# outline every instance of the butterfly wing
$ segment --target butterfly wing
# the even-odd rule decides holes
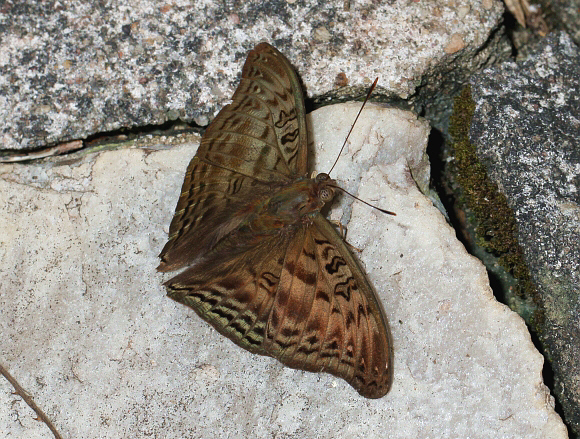
[[[223,108],[207,130],[202,140],[197,156],[202,159],[266,183],[293,179],[307,174],[307,136],[302,88],[294,69],[284,55],[267,43],[261,43],[250,51],[242,70],[242,79],[232,98],[232,103]]]
[[[372,288],[357,263],[336,231],[321,215],[317,215],[312,224],[298,226],[291,232],[279,234],[264,240],[254,247],[238,249],[235,243],[220,245],[220,251],[209,260],[189,268],[166,284],[170,297],[191,307],[221,333],[242,347],[252,352],[273,357],[290,367],[314,372],[326,372],[344,379],[362,395],[369,398],[380,398],[388,392],[392,379],[392,361],[390,337],[386,318]]]
[[[262,43],[249,53],[242,71],[242,79],[232,99],[232,103],[223,108],[205,132],[198,150],[188,167],[174,216],[170,226],[169,239],[160,255],[159,271],[172,271],[191,263],[209,251],[219,240],[238,227],[244,217],[233,214],[243,209],[250,201],[268,193],[278,186],[288,184],[298,177],[307,174],[307,137],[303,96],[298,77],[287,59],[278,51],[267,43]]]
[[[197,153],[189,165],[170,230],[169,240],[161,253],[160,271],[172,271],[187,265],[191,266],[165,284],[170,297],[191,307],[221,333],[251,352],[274,357],[290,367],[318,372],[323,371],[345,379],[363,396],[376,399],[387,393],[392,382],[392,361],[390,337],[386,320],[373,290],[359,266],[336,231],[319,213],[309,222],[300,222],[272,235],[251,239],[237,231],[244,218],[239,212],[251,211],[253,199],[269,195],[307,173],[307,142],[303,98],[298,78],[287,59],[270,45],[263,43],[250,52],[243,69],[241,82],[230,104],[221,111],[204,135]]]
[[[169,297],[194,309],[198,315],[211,324],[214,328],[237,344],[253,353],[274,356],[264,344],[267,323],[272,310],[277,293],[284,260],[292,234],[274,236],[263,240],[254,246],[240,249],[232,239],[220,245],[219,251],[212,253],[212,257],[190,267],[180,274],[165,283]]]
[[[392,345],[386,317],[373,289],[359,265],[335,229],[322,215],[317,214],[312,225],[303,229],[289,244],[273,307],[268,320],[265,348],[284,364],[293,368],[317,372],[327,372],[344,379],[366,398],[380,398],[388,392],[392,383],[393,370],[392,361]]]

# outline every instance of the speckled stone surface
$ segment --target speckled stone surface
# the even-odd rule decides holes
[[[536,329],[550,359],[555,381],[555,391],[573,429],[580,435],[580,382],[579,378],[580,350],[580,78],[580,51],[567,34],[561,33],[547,37],[524,63],[504,63],[501,67],[486,70],[472,79],[472,93],[476,106],[470,136],[471,141],[476,145],[478,155],[487,167],[490,176],[504,194],[514,211],[518,230],[518,240],[523,250],[532,279],[536,285],[543,319],[536,319]]]
[[[443,2],[439,1],[403,2],[350,2],[350,9],[345,8],[345,2],[295,1],[277,0],[264,2],[176,0],[168,3],[146,0],[95,2],[64,0],[36,2],[5,2],[0,9],[1,48],[0,53],[0,149],[32,149],[120,129],[161,124],[178,118],[204,126],[233,94],[247,51],[262,41],[268,41],[284,53],[298,69],[309,95],[359,96],[378,75],[381,79],[374,96],[411,97],[423,86],[425,95],[451,94],[443,82],[463,83],[470,73],[498,57],[497,37],[503,11],[502,2],[493,0]],[[338,82],[349,85],[340,89]]]

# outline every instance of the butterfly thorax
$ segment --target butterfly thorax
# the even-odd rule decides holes
[[[286,186],[279,188],[273,195],[261,200],[256,201],[253,212],[242,226],[248,227],[252,234],[261,235],[270,235],[278,232],[282,229],[306,222],[310,222],[314,215],[318,213],[323,205],[333,199],[335,182],[325,174],[320,174],[315,178],[301,178]]]

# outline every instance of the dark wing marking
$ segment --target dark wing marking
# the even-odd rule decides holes
[[[199,316],[211,324],[214,328],[240,346],[254,353],[274,356],[264,348],[263,342],[268,318],[274,303],[286,251],[292,235],[277,235],[263,240],[257,245],[251,248],[242,248],[232,240],[221,244],[219,252],[214,252],[210,258],[187,269],[182,273],[165,283],[169,297],[193,308]]]

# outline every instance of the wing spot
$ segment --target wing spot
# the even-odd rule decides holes
[[[302,253],[304,256],[312,260],[316,260],[316,257],[314,252],[311,253],[306,251],[306,248],[303,248]]]
[[[366,316],[365,311],[365,309],[362,304],[359,304],[358,309],[358,319],[360,323],[361,319],[361,318]]]
[[[338,344],[336,340],[335,340],[328,344],[327,344],[326,348],[332,350],[337,350],[338,348]]]
[[[217,315],[217,316],[222,318],[228,321],[229,322],[235,317],[235,313],[231,313],[229,309],[222,307],[218,307],[212,309],[208,311],[208,313]]]
[[[302,353],[306,355],[310,355],[318,351],[318,348],[314,347],[315,348],[308,348],[305,346],[301,345],[298,349],[297,352]]]
[[[299,135],[299,130],[297,129],[293,131],[286,134],[281,137],[280,141],[282,146],[283,146],[287,143],[294,142]],[[290,147],[285,147],[285,151],[289,153],[293,151],[295,149]]]
[[[261,279],[266,283],[269,288],[265,288],[270,291],[274,286],[278,284],[279,280],[279,277],[275,276],[273,273],[269,272],[265,272],[261,274]]]
[[[259,337],[263,339],[265,332],[265,328],[263,324],[258,325],[257,323],[256,326],[253,328],[252,333],[256,334]]]
[[[285,337],[289,337],[288,338],[296,336],[300,334],[300,330],[298,329],[294,329],[286,327],[281,330],[281,334]]]
[[[248,325],[248,326],[252,324],[254,320],[252,316],[248,314],[245,314],[239,317],[240,321],[241,320]]]
[[[278,121],[273,124],[277,128],[282,129],[287,123],[291,121],[296,120],[296,114],[294,109],[288,112],[287,112],[283,110],[280,111],[278,117]]]
[[[325,265],[326,271],[331,275],[336,273],[340,268],[340,267],[345,266],[347,265],[345,261],[342,257],[338,256],[334,256],[331,262]]]
[[[317,301],[318,299],[322,300],[326,302],[330,302],[330,299],[328,295],[325,291],[321,290],[318,290],[316,293],[316,297]]]
[[[234,320],[228,324],[227,328],[231,328],[232,329],[240,336],[244,335],[247,329],[246,325],[245,327],[240,321]]]
[[[280,340],[276,339],[278,340],[274,340],[274,344],[275,342],[280,348],[285,349],[286,349],[291,346],[295,344],[294,343],[293,341],[288,342],[284,342]]]
[[[352,311],[349,310],[346,317],[346,328],[349,329],[355,319],[355,317]]]
[[[262,342],[263,338],[255,338],[256,336],[253,332],[249,332],[244,338],[245,341],[254,346],[259,346]]]
[[[317,336],[314,334],[310,336],[308,336],[305,340],[305,341],[312,345],[316,344],[319,340]]]
[[[349,278],[346,282],[338,283],[336,284],[335,289],[335,295],[338,295],[343,297],[348,301],[352,300],[351,299],[351,284],[353,279]]]

